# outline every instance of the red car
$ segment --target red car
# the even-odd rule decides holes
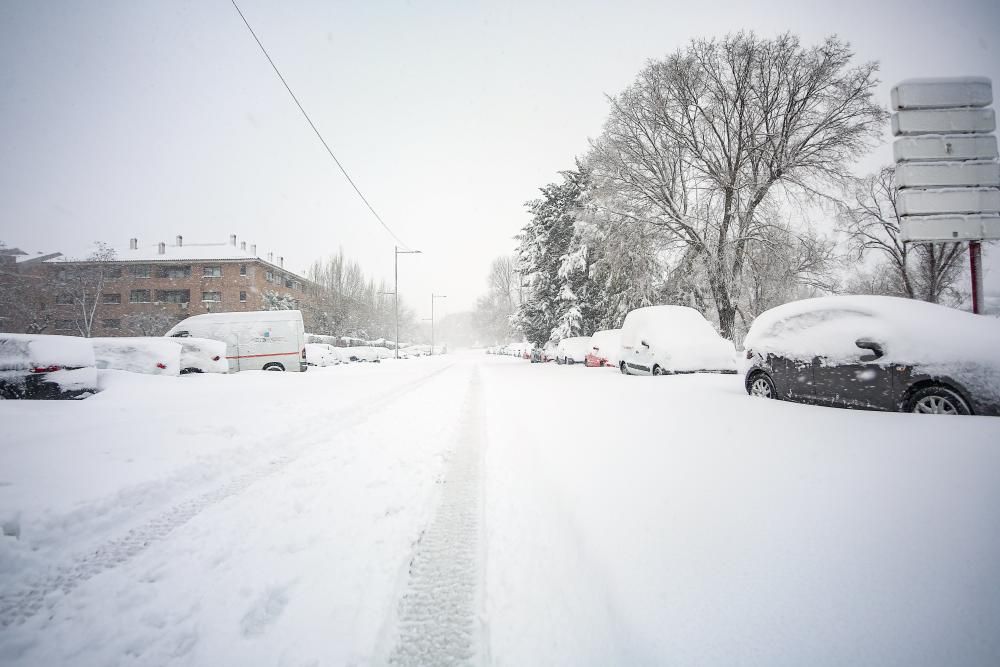
[[[607,359],[598,355],[591,351],[585,356],[585,367],[599,367],[608,366],[609,364]]]

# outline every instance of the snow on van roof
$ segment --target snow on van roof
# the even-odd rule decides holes
[[[264,311],[236,311],[202,314],[191,316],[180,322],[178,326],[190,321],[205,322],[224,322],[248,320],[267,321],[278,321],[290,319],[302,319],[301,310],[266,310]]]

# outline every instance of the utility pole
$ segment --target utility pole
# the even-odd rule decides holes
[[[398,246],[394,246],[394,312],[395,330],[394,353],[394,358],[398,360],[399,334],[398,303],[398,254],[421,254],[420,250],[399,251]]]
[[[447,295],[436,295],[432,293],[431,312],[431,348],[430,353],[432,357],[435,353],[434,334],[434,303],[437,298],[447,298]]]

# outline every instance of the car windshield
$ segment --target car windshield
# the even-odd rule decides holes
[[[0,656],[1,667],[417,665],[1000,665],[1000,180],[994,83],[1000,80],[1000,2],[802,2],[766,0],[588,2],[13,0],[0,3]]]

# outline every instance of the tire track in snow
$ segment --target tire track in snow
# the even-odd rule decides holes
[[[258,481],[277,473],[325,440],[327,436],[359,425],[386,407],[387,403],[398,399],[419,387],[453,366],[453,363],[368,400],[368,406],[339,419],[333,428],[325,432],[323,438],[300,446],[292,452],[273,459],[233,478],[222,486],[179,503],[150,520],[105,543],[92,552],[78,557],[71,562],[57,567],[50,573],[13,592],[0,594],[0,628],[21,624],[45,608],[50,608],[57,603],[59,598],[50,599],[56,592],[66,596],[78,586],[95,576],[123,564],[159,541],[206,509],[241,493]],[[288,434],[288,438],[303,438],[317,427],[313,424],[295,429]]]
[[[480,465],[482,447],[481,428],[481,384],[478,367],[474,371],[454,451],[444,480],[439,505],[433,518],[418,540],[410,562],[408,582],[399,604],[397,622],[397,641],[388,662],[395,665],[443,665],[466,664],[474,661],[480,648],[477,612],[480,557],[479,540],[481,510]]]

